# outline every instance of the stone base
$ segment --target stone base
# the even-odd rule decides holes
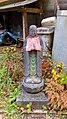
[[[32,102],[32,108],[35,109],[42,109],[42,105],[46,105],[48,102],[48,100],[44,93],[45,92],[42,92],[34,94],[27,93],[26,91],[22,89],[21,97],[20,95],[16,100],[16,101],[18,105],[22,105],[22,103],[26,105],[27,104],[30,102]]]
[[[44,84],[44,80],[43,80],[39,83],[26,83],[23,79],[22,86],[26,92],[31,93],[37,93],[43,90]]]

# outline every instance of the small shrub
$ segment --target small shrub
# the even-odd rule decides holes
[[[1,56],[0,59],[0,107],[2,111],[2,108],[5,112],[6,110],[6,112],[9,117],[11,117],[14,113],[17,114],[19,113],[20,108],[16,103],[16,99],[20,94],[19,87],[20,89],[19,82],[20,78],[23,77],[23,61],[20,60],[22,56],[21,52],[20,54],[19,54],[16,48],[16,46],[12,47],[14,46],[10,47],[4,47],[2,53],[4,53],[0,55]]]
[[[47,92],[49,101],[49,105],[50,109],[54,109],[56,111],[63,110],[67,110],[67,74],[65,70],[64,69],[64,64],[62,63],[58,63],[57,65],[53,67],[51,74],[52,75],[51,78],[46,78],[46,83],[47,87],[46,85],[45,91]]]
[[[53,63],[50,58],[48,58],[44,57],[42,63],[42,72],[44,80],[46,78],[51,78],[51,74]]]
[[[6,64],[7,68],[7,74],[13,79],[11,80],[16,80],[14,81],[19,80],[22,78],[23,78],[24,72],[23,58],[22,60],[20,59],[24,57],[22,56],[21,52],[18,52],[15,44],[14,48],[12,45],[12,47],[8,47],[4,48],[3,49],[4,54],[6,54],[6,59],[4,63],[5,66]]]

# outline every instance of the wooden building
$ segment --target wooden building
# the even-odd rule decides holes
[[[56,13],[56,0],[0,0],[0,22],[3,24],[4,28],[8,29],[8,31],[15,33],[19,33],[20,31],[20,33],[23,37],[24,40],[25,38],[28,34],[28,29],[31,24],[36,24],[38,27],[42,25],[40,24],[42,19],[50,16],[54,16]],[[58,0],[61,7],[62,7],[62,1],[64,1],[65,6],[66,4],[66,0]]]
[[[3,4],[0,8],[0,18],[2,22],[3,20],[4,27],[10,31],[14,33],[16,33],[20,32],[21,35],[23,35],[24,40],[25,38],[28,34],[28,29],[31,24],[36,24],[38,27],[40,24],[40,20],[42,12],[43,12],[42,7],[42,1],[38,0],[23,0],[19,2],[16,2],[16,4],[13,0],[14,3],[10,3],[10,2],[12,2],[11,0],[7,0],[9,1],[9,3],[11,4],[7,4],[5,5]]]

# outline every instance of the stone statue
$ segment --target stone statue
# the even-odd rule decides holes
[[[29,34],[25,40],[23,45],[24,57],[24,67],[25,71],[24,75],[25,77],[22,83],[23,88],[28,92],[32,93],[36,93],[41,91],[42,90],[44,85],[44,81],[42,79],[42,59],[43,49],[43,45],[42,41],[37,34],[37,27],[35,25],[31,25],[29,28]]]

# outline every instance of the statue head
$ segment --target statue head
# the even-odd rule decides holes
[[[29,34],[31,37],[35,37],[37,34],[37,29],[36,25],[31,25],[29,28]]]

